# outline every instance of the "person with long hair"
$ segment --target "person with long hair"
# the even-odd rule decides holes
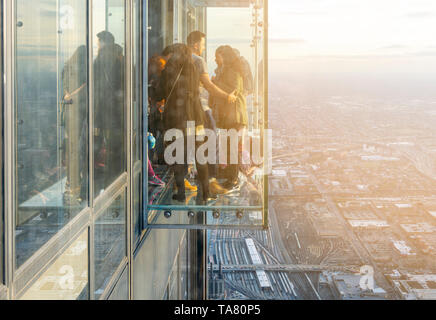
[[[218,128],[229,130],[234,129],[239,132],[247,127],[248,123],[248,118],[246,100],[244,92],[243,79],[243,67],[239,58],[231,46],[220,46],[216,52],[216,59],[218,67],[216,76],[213,81],[219,88],[228,93],[232,92],[236,97],[236,101],[232,102],[225,99],[214,98],[212,103]],[[225,171],[221,176],[227,180],[223,186],[230,190],[238,184],[239,168],[238,164],[230,164],[230,141],[228,141],[227,149],[228,153],[227,160],[227,166]]]

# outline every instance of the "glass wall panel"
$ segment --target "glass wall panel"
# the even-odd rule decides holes
[[[174,2],[173,13],[173,41],[180,43],[161,52],[165,29],[158,33],[152,30],[165,23],[163,3],[149,1],[151,29],[149,47],[151,58],[149,62],[149,129],[158,138],[157,147],[149,154],[157,178],[149,181],[149,224],[157,224],[156,213],[160,213],[167,218],[165,224],[174,225],[174,215],[189,215],[188,225],[262,227],[264,200],[264,147],[263,116],[263,99],[259,83],[261,76],[263,42],[262,25],[262,7],[247,1],[244,6],[224,1],[221,6],[215,1],[208,9],[208,2],[181,1]],[[240,26],[236,32],[223,24]],[[201,31],[192,37],[188,44],[188,35],[193,31]],[[189,51],[181,43],[189,45]]]
[[[16,139],[17,208],[16,223],[16,266],[20,266],[79,212],[87,206],[88,192],[88,138],[87,51],[87,0],[34,0],[30,6],[27,0],[16,0],[16,45],[15,49],[16,67],[15,95]]]
[[[89,298],[88,273],[88,231],[86,231],[76,240],[66,250],[44,273],[21,298],[23,300],[86,300]]]
[[[0,89],[0,132],[2,135],[0,141],[0,204],[0,284],[4,283],[4,276],[3,272],[4,268],[4,230],[3,223],[4,219],[3,200],[4,199],[3,192],[3,129],[3,104],[3,89]],[[0,74],[3,75],[3,40],[1,36],[0,39]],[[0,10],[1,14],[0,19],[0,23],[1,35],[3,35],[3,1],[0,5]],[[0,88],[3,88],[3,77],[1,77],[0,82]]]
[[[132,124],[133,130],[133,164],[134,162],[133,173],[134,177],[133,193],[134,213],[133,211],[134,234],[134,242],[137,243],[141,233],[141,226],[142,198],[142,149],[143,145],[142,122],[142,72],[141,49],[142,45],[141,36],[141,2],[138,0],[133,0],[133,33],[132,37],[134,40],[132,44],[133,60],[133,120]]]
[[[150,29],[148,35],[149,57],[151,57],[156,54],[160,54],[165,47],[173,43],[173,31],[174,9],[174,0],[148,0],[148,24]]]
[[[97,220],[95,224],[95,289],[95,297],[99,298],[106,288],[107,285],[120,265],[123,259],[127,255],[126,238],[126,196],[123,194],[117,198],[109,208],[105,210]]]
[[[93,5],[93,27],[94,59],[93,63],[94,73],[94,174],[95,196],[101,195],[126,169],[126,143],[125,124],[126,120],[125,113],[126,109],[125,102],[125,0],[94,0]]]

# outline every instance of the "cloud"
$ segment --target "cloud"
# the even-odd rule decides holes
[[[302,16],[317,15],[321,15],[327,13],[324,11],[285,11],[281,14],[288,16]]]
[[[409,46],[400,44],[392,44],[394,45],[390,45],[379,48],[380,50],[384,50],[399,49],[405,49],[409,48]]]
[[[422,57],[436,57],[436,50],[425,50],[427,51],[422,51],[416,52],[412,54],[413,56]]]
[[[270,44],[271,43],[278,44],[302,44],[307,42],[303,39],[295,38],[272,38],[274,39],[269,39]]]
[[[409,53],[387,54],[365,54],[343,55],[339,54],[313,55],[308,55],[294,56],[289,58],[283,59],[270,59],[277,62],[281,61],[314,60],[339,61],[358,61],[381,60],[398,60],[414,58],[429,57],[436,57],[436,50],[429,50],[425,51],[421,51]]]
[[[219,45],[235,43],[241,44],[246,43],[251,43],[252,39],[253,38],[232,38],[228,37],[230,38],[210,38],[207,40],[208,44],[213,45]]]
[[[436,14],[435,12],[427,11],[419,11],[417,12],[412,12],[405,15],[405,17],[410,18],[419,18],[417,19],[424,18],[432,18],[436,16]]]

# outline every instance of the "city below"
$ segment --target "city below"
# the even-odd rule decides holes
[[[436,299],[436,293],[436,143],[435,114],[436,98],[421,99],[411,98],[386,99],[375,95],[328,95],[289,90],[291,81],[271,81],[270,106],[270,126],[273,130],[273,172],[270,179],[270,231],[216,231],[212,233],[209,251],[211,277],[209,293],[213,299],[359,300],[364,299]]]

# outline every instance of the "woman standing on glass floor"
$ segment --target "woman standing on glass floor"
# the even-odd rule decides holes
[[[245,129],[248,124],[247,106],[244,92],[243,79],[243,67],[239,58],[232,47],[228,46],[220,46],[216,52],[216,60],[218,67],[216,75],[213,81],[218,87],[228,93],[234,92],[237,100],[233,103],[226,100],[218,98],[213,98],[211,102],[217,122],[217,128],[228,130],[234,129],[239,132]],[[226,182],[222,185],[225,189],[231,189],[238,185],[239,181],[239,164],[230,164],[230,149],[231,151],[230,140],[227,143],[227,167],[218,175],[222,178],[226,178]]]

